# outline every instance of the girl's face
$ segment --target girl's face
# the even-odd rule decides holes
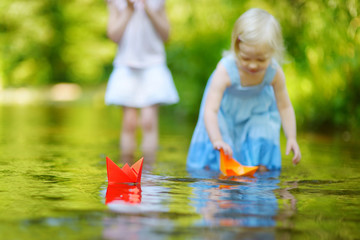
[[[250,74],[256,74],[263,73],[267,68],[270,63],[273,52],[267,45],[256,45],[240,42],[239,45],[239,51],[237,56],[239,61],[240,69]]]

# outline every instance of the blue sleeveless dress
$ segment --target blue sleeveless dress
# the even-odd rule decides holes
[[[280,133],[281,122],[275,99],[275,97],[271,83],[276,73],[278,65],[274,59],[266,70],[263,81],[259,85],[245,87],[241,85],[241,81],[235,59],[233,55],[229,55],[221,59],[221,63],[225,68],[230,78],[231,84],[225,91],[221,102],[218,114],[218,123],[224,141],[230,145],[233,151],[233,157],[242,164],[246,166],[251,166],[264,165],[270,170],[277,170],[281,169]],[[220,156],[219,151],[214,149],[207,133],[204,121],[204,108],[208,89],[212,78],[213,73],[209,79],[204,93],[200,108],[199,118],[192,137],[187,158],[187,165],[188,169],[198,169],[207,168],[218,171],[220,168]]]

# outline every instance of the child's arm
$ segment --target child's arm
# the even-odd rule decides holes
[[[230,85],[230,79],[228,75],[224,66],[219,63],[212,77],[211,83],[209,87],[206,99],[204,113],[204,118],[206,129],[208,133],[211,142],[214,148],[218,149],[222,148],[227,155],[232,155],[232,149],[228,144],[223,141],[222,137],[218,123],[218,112],[225,89]]]
[[[107,34],[110,39],[116,43],[120,41],[128,23],[134,11],[134,4],[131,0],[127,0],[127,6],[124,10],[120,11],[115,4],[114,1],[108,1],[108,6],[109,16],[107,28]]]
[[[161,8],[155,11],[149,8],[146,2],[146,0],[141,0],[144,2],[145,10],[147,14],[153,25],[159,34],[162,40],[165,42],[168,40],[169,36],[170,29],[170,25],[166,14],[165,3],[164,4]]]
[[[283,128],[286,136],[287,137],[286,154],[289,154],[290,151],[292,151],[294,155],[292,160],[295,165],[300,161],[301,157],[301,153],[298,144],[296,140],[296,122],[294,110],[289,97],[286,87],[285,80],[285,76],[281,68],[278,68],[276,75],[272,84],[273,86],[277,104],[281,119]]]

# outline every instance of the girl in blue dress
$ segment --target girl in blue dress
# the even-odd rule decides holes
[[[284,72],[278,64],[283,52],[283,40],[280,25],[274,17],[264,10],[260,9],[250,9],[239,17],[233,28],[230,54],[221,59],[208,81],[201,104],[199,118],[191,142],[187,159],[187,167],[191,169],[198,169],[207,168],[213,170],[219,170],[219,149],[223,149],[226,154],[232,156],[242,164],[249,166],[260,166],[259,170],[281,170],[280,133],[281,122],[287,139],[286,154],[292,151],[294,155],[292,159],[293,164],[297,164],[301,158],[301,153],[296,138],[296,125],[295,114],[286,88]]]

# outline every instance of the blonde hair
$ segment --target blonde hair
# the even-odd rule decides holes
[[[256,8],[252,8],[247,11],[240,16],[236,21],[234,25],[232,34],[231,43],[231,51],[237,56],[239,52],[239,41],[249,44],[266,44],[273,50],[274,54],[274,58],[279,62],[283,62],[284,47],[282,34],[281,27],[277,20],[270,14],[266,11],[261,9]]]

